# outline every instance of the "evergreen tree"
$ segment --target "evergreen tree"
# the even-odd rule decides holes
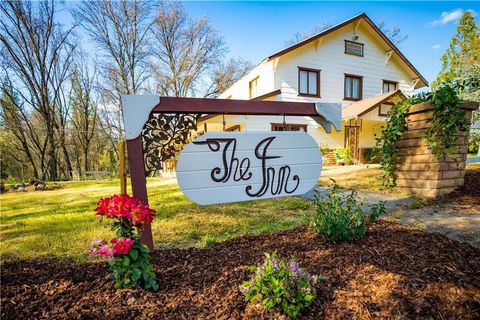
[[[432,86],[435,87],[444,81],[453,80],[457,80],[461,77],[463,68],[467,66],[480,64],[480,39],[479,28],[474,20],[472,12],[466,10],[460,19],[460,20],[455,34],[450,41],[450,45],[442,57],[442,68]]]

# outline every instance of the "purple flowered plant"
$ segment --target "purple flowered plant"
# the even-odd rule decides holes
[[[241,287],[241,291],[245,296],[246,301],[258,301],[262,303],[266,309],[277,307],[290,317],[296,318],[300,313],[304,309],[310,305],[316,296],[316,291],[314,287],[317,281],[317,277],[311,275],[298,264],[293,258],[288,261],[284,261],[278,258],[276,253],[265,253],[266,260],[260,265],[250,267],[253,272],[249,280],[244,282]]]

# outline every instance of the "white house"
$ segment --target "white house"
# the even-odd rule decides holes
[[[366,151],[374,146],[375,138],[385,120],[388,110],[393,103],[412,94],[414,90],[428,85],[427,81],[387,37],[370,19],[363,13],[307,39],[273,54],[263,60],[254,69],[218,97],[225,99],[243,99],[312,102],[341,103],[343,107],[342,114],[342,128],[338,133],[334,130],[329,134],[313,120],[307,117],[297,117],[233,116],[209,115],[200,119],[198,132],[226,130],[231,131],[304,130],[313,136],[321,147],[333,149],[348,148],[351,155],[356,159],[361,160]]]

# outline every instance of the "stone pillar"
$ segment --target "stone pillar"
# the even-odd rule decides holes
[[[452,191],[457,187],[463,185],[465,172],[466,159],[466,155],[468,151],[468,132],[457,132],[458,153],[454,154],[448,154],[440,159],[437,159],[431,152],[429,148],[428,142],[424,137],[426,131],[431,125],[430,121],[433,115],[432,106],[430,102],[426,102],[411,106],[406,119],[407,125],[407,129],[396,143],[399,148],[399,159],[396,172],[397,180],[397,186],[402,188],[415,195],[426,198],[434,198],[448,193]],[[478,109],[478,103],[470,102],[466,102],[461,106],[466,112],[466,118],[471,119],[472,111]]]

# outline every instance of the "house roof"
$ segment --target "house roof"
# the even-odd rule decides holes
[[[349,19],[343,22],[329,28],[317,34],[298,43],[284,49],[266,58],[267,61],[269,61],[279,57],[296,49],[312,42],[347,25],[358,20],[362,19],[368,23],[371,27],[388,45],[398,56],[417,76],[426,86],[428,86],[428,82],[412,64],[391,41],[375,24],[365,13],[362,13]]]
[[[346,119],[358,117],[363,115],[367,113],[376,107],[382,104],[387,102],[396,96],[398,96],[402,99],[406,98],[400,90],[397,90],[380,95],[358,101],[353,103],[342,109],[342,119]]]

